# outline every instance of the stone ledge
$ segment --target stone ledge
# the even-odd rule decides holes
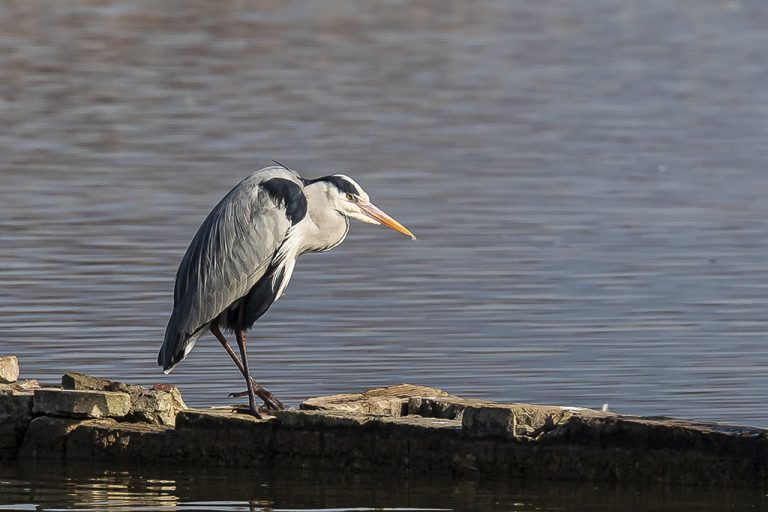
[[[33,413],[78,418],[90,418],[121,417],[126,415],[130,410],[130,399],[127,393],[103,391],[92,391],[49,389],[39,389],[34,392],[33,405]]]
[[[463,412],[468,407],[473,406],[496,405],[492,402],[473,399],[465,399],[453,396],[417,396],[408,398],[407,415],[418,415],[436,418],[453,419],[461,419]]]
[[[176,427],[177,431],[196,429],[204,429],[237,428],[246,427],[252,424],[261,424],[267,422],[272,421],[272,418],[262,419],[256,418],[248,414],[238,413],[231,409],[205,409],[193,408],[178,412],[176,419]]]
[[[34,379],[13,382],[15,383],[0,383],[0,395],[6,395],[29,394],[30,396],[35,389],[40,389],[41,387],[40,383]]]
[[[32,394],[16,394],[0,395],[0,461],[15,460],[20,447],[29,424],[32,419],[32,405],[33,399]]]
[[[577,412],[568,408],[527,404],[486,404],[466,405],[462,417],[462,431],[469,437],[495,437],[507,439],[535,441],[552,434],[565,425],[572,416],[577,415],[588,417],[604,416],[608,414],[584,409]]]
[[[363,415],[348,413],[327,412],[323,411],[286,410],[278,412],[276,416],[277,425],[299,429],[322,429],[329,430],[366,428],[371,429],[388,429],[392,430],[403,429],[448,429],[456,431],[461,431],[461,422],[457,420],[416,416],[392,416],[376,414],[367,414]]]
[[[400,416],[407,415],[409,400],[414,397],[438,397],[459,399],[439,389],[408,384],[400,384],[381,388],[377,388],[354,394],[342,394],[311,398],[300,404],[300,410],[312,410],[358,414],[377,414],[391,416]]]
[[[327,468],[342,471],[403,471],[429,474],[474,473],[551,479],[636,481],[733,486],[768,485],[768,435],[761,429],[661,418],[632,417],[586,409],[517,403],[502,404],[456,397],[430,387],[400,385],[358,393],[306,400],[312,410],[288,410],[263,420],[224,409],[191,409],[178,412],[175,428],[121,420],[33,416],[33,408],[36,397],[87,392],[38,389],[34,398],[29,393],[0,395],[0,448],[23,459],[109,460],[111,464],[151,463],[274,468]]]
[[[174,385],[156,385],[152,388],[100,378],[76,372],[68,372],[61,377],[62,389],[75,390],[102,391],[122,392],[130,395],[130,411],[125,415],[124,420],[130,422],[146,422],[152,424],[174,426],[177,412],[187,409],[179,390]]]
[[[46,416],[41,416],[32,419],[26,432],[18,455],[19,459],[24,461],[55,459],[62,460],[66,458],[66,441],[69,434],[77,427],[89,421],[99,421],[97,420],[81,420],[69,418]]]
[[[346,429],[363,427],[368,424],[377,417],[371,414],[357,414],[349,412],[329,412],[317,410],[285,410],[277,413],[276,420],[280,425],[292,428],[317,429],[317,428],[330,429],[337,429],[342,428]]]
[[[67,460],[92,460],[129,461],[133,463],[156,462],[163,460],[179,460],[181,456],[176,436],[173,431],[160,426],[144,423],[127,423],[110,420],[101,420],[80,423],[66,437],[65,451]]]

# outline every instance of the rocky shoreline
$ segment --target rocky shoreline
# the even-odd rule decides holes
[[[176,387],[161,384],[150,388],[67,372],[59,388],[41,387],[34,381],[0,383],[0,461],[81,460],[126,463],[245,467],[321,468],[345,471],[402,471],[426,474],[490,474],[518,478],[540,478],[554,480],[641,481],[699,485],[764,486],[768,481],[768,433],[762,429],[662,418],[635,417],[588,409],[514,403],[506,404],[459,398],[434,388],[404,384],[350,394],[311,398],[302,403],[299,410],[286,410],[260,420],[230,408],[188,409]]]

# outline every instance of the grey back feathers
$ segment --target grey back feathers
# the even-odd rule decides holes
[[[337,175],[307,181],[288,168],[275,166],[256,171],[238,184],[216,205],[203,222],[188,248],[177,271],[174,292],[174,307],[167,326],[163,345],[158,356],[158,363],[167,373],[187,355],[203,332],[216,319],[225,329],[234,327],[232,308],[245,300],[246,325],[251,326],[281,294],[291,277],[296,258],[304,252],[326,250],[343,241],[348,226],[346,217],[334,211],[329,211],[321,204],[322,186],[333,186],[342,191],[360,188],[351,179]],[[310,187],[315,182],[321,187]]]

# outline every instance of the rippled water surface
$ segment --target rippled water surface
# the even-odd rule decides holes
[[[167,378],[154,363],[171,306],[174,270],[199,223],[219,198],[243,176],[277,158],[311,177],[341,170],[357,178],[376,202],[418,234],[415,243],[384,229],[357,224],[341,248],[302,259],[287,292],[251,334],[252,373],[285,401],[403,381],[434,386],[465,396],[587,406],[609,405],[618,412],[680,416],[768,426],[768,104],[768,4],[760,0],[536,1],[371,1],[163,2],[23,0],[0,3],[0,353],[18,353],[24,376],[52,382],[69,369],[140,383],[176,382],[191,405],[226,404],[226,395],[243,387],[234,367],[212,337],[203,338],[188,359]]]
[[[0,5],[0,177],[0,306],[1,352],[20,355],[25,376],[55,381],[62,371],[73,369],[143,383],[174,382],[192,404],[216,404],[242,385],[232,364],[213,338],[206,337],[173,375],[164,377],[154,363],[170,309],[174,270],[203,216],[227,190],[249,172],[278,159],[311,176],[342,170],[358,179],[376,201],[419,235],[417,244],[377,227],[355,224],[346,243],[328,254],[304,256],[286,295],[261,322],[251,338],[254,374],[286,400],[404,381],[436,386],[466,396],[592,406],[608,402],[616,411],[683,416],[767,425],[768,185],[768,70],[766,63],[768,8],[764,2],[605,2],[264,2],[257,8],[238,2],[6,2]]]
[[[685,512],[721,512],[725,510],[762,510],[768,505],[764,493],[754,490],[723,490],[659,488],[568,483],[496,481],[492,479],[476,480],[412,477],[395,480],[381,475],[359,475],[319,473],[278,473],[237,470],[187,468],[183,469],[127,468],[119,470],[71,464],[67,466],[0,468],[0,510],[118,510],[133,511],[176,510],[183,511],[200,510],[285,512],[318,510],[330,512],[375,511],[485,511],[505,510],[525,512],[570,510],[639,512],[651,510]]]

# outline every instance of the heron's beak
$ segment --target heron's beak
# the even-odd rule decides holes
[[[416,237],[406,228],[396,220],[371,203],[369,202],[361,201],[357,203],[357,205],[365,215],[373,219],[379,223],[393,230],[408,236],[415,241]]]

